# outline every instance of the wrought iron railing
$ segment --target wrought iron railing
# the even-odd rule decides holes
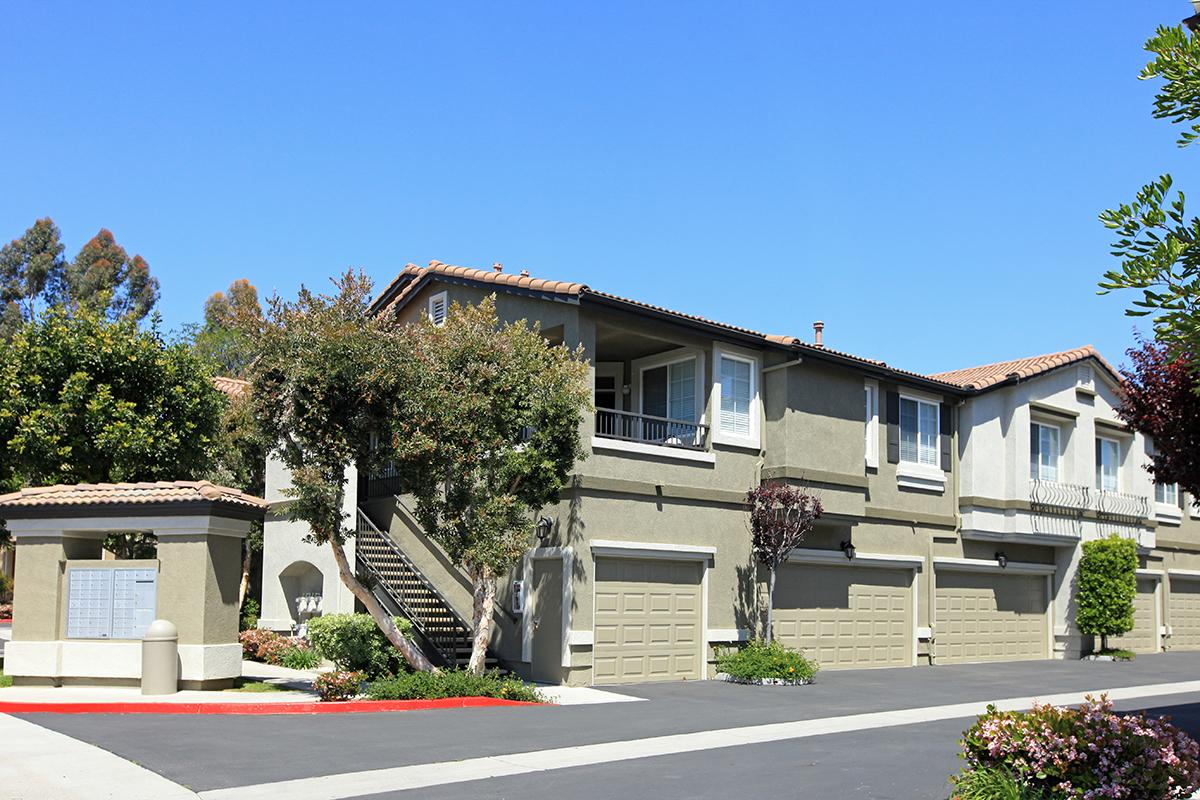
[[[708,426],[701,423],[602,408],[597,408],[595,436],[634,442],[646,443],[702,451],[707,445]]]
[[[416,632],[439,654],[446,665],[456,666],[463,651],[469,652],[472,642],[472,628],[405,554],[396,546],[391,537],[381,531],[366,514],[359,510],[357,516],[355,552],[358,560],[374,578],[377,586],[383,589],[405,617],[411,621]]]
[[[1148,497],[1106,490],[1098,490],[1095,508],[1102,527],[1106,532],[1129,533],[1129,529],[1138,526],[1141,521],[1149,517],[1149,502]]]
[[[1078,535],[1082,519],[1091,511],[1103,528],[1117,533],[1128,533],[1150,515],[1148,497],[1092,488],[1088,486],[1035,479],[1030,481],[1030,502],[1035,528],[1039,533],[1049,533]]]
[[[358,481],[358,498],[359,502],[370,499],[396,496],[404,493],[403,480],[394,466],[388,465],[374,472],[360,471]]]

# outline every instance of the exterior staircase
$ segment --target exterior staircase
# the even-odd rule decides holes
[[[472,650],[473,628],[456,610],[385,532],[360,508],[357,513],[355,553],[359,568],[371,578],[371,591],[390,613],[410,620],[429,657],[441,666],[466,668]],[[494,666],[497,661],[489,656],[488,667]]]

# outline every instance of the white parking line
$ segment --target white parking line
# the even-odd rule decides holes
[[[100,748],[15,717],[0,714],[0,738],[4,751],[0,761],[0,800],[174,800],[198,800],[194,792],[146,769]]]
[[[274,800],[280,796],[293,800],[340,800],[357,796],[431,787],[477,780],[767,742],[975,716],[992,703],[1003,711],[1029,708],[1034,701],[1063,705],[1082,703],[1086,695],[1106,694],[1115,701],[1188,693],[1200,691],[1200,681],[1182,682],[972,702],[687,733],[478,758],[345,773],[200,792],[200,800]]]

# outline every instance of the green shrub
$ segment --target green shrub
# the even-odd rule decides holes
[[[341,670],[360,671],[372,678],[406,672],[406,663],[400,653],[387,639],[368,613],[326,615],[310,619],[308,623],[308,639],[320,655],[332,662]],[[408,636],[411,632],[411,623],[406,619],[396,617],[395,622],[401,632]]]
[[[6,604],[11,603],[13,596],[13,579],[9,576],[4,574],[0,574],[0,604]]]
[[[309,647],[291,646],[284,651],[280,660],[280,665],[289,669],[304,670],[314,669],[321,664],[321,658],[317,651]]]
[[[1107,649],[1107,637],[1129,632],[1133,627],[1133,602],[1136,595],[1136,571],[1138,567],[1137,544],[1135,540],[1114,536],[1083,543],[1083,554],[1079,563],[1076,594],[1076,624],[1081,633],[1101,637],[1101,649]]]
[[[767,642],[753,640],[737,650],[726,651],[717,659],[718,670],[738,679],[749,680],[772,679],[791,681],[804,681],[813,679],[820,668],[816,662],[805,657],[798,651],[786,647],[777,641]]]
[[[334,671],[322,674],[312,681],[312,687],[317,693],[321,701],[344,701],[354,699],[361,691],[366,678],[362,672],[354,671]]]
[[[951,800],[1053,800],[1052,796],[1039,790],[1025,787],[1006,771],[998,768],[983,768],[970,771],[954,778],[954,790]]]
[[[513,676],[503,676],[497,671],[491,671],[479,676],[460,670],[433,673],[427,672],[415,672],[397,677],[377,680],[369,685],[366,692],[369,699],[384,700],[438,699],[457,697],[487,697],[529,702],[546,702],[544,696],[532,686]]]
[[[252,598],[247,597],[244,602],[241,610],[240,629],[244,631],[257,628],[259,619],[260,607],[258,602]]]

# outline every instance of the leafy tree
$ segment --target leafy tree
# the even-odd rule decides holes
[[[202,363],[183,345],[166,345],[155,322],[145,331],[129,316],[112,322],[83,307],[72,314],[62,307],[53,307],[19,329],[10,341],[0,341],[0,489],[35,485],[179,479],[204,475],[210,467],[213,442],[218,430],[222,401]]]
[[[1156,482],[1164,484],[1176,483],[1194,498],[1200,497],[1200,402],[1193,360],[1188,353],[1177,353],[1165,344],[1149,340],[1128,351],[1132,367],[1122,371],[1124,382],[1121,403],[1116,410],[1119,416],[1132,427],[1152,437],[1155,448],[1152,462],[1148,467]]]
[[[1121,261],[1120,268],[1106,272],[1100,286],[1103,293],[1119,289],[1140,290],[1141,296],[1126,313],[1133,317],[1152,315],[1157,339],[1193,353],[1200,352],[1200,316],[1197,312],[1200,301],[1200,220],[1186,214],[1184,193],[1172,193],[1172,176],[1166,174],[1141,189],[1133,201],[1102,213],[1099,220],[1117,236],[1112,253]],[[1154,117],[1187,126],[1176,143],[1182,148],[1193,144],[1200,132],[1200,42],[1180,27],[1160,27],[1144,46],[1154,57],[1139,74],[1141,80],[1162,79],[1154,105]]]
[[[149,314],[159,297],[159,282],[150,275],[148,263],[139,255],[130,256],[116,241],[112,233],[106,229],[102,229],[86,243],[65,271],[65,297],[59,299],[76,306],[106,314],[111,320],[127,316],[140,321]]]
[[[38,220],[21,236],[0,249],[0,338],[9,339],[23,322],[33,319],[38,310],[38,298],[43,297],[49,288],[57,287],[63,279],[65,264],[59,229],[49,217]]]
[[[218,374],[234,377],[243,377],[256,354],[257,340],[264,324],[263,313],[256,288],[245,278],[231,282],[227,292],[216,292],[206,300],[203,325],[193,327],[187,332],[197,353],[212,364]]]
[[[766,614],[766,641],[773,641],[773,613],[775,588],[778,568],[787,561],[791,553],[813,529],[815,521],[821,517],[823,510],[820,499],[801,488],[780,482],[770,482],[754,487],[747,492],[746,502],[750,518],[751,544],[755,558],[768,569],[768,598]]]
[[[308,542],[330,547],[343,582],[368,611],[389,641],[415,670],[432,670],[432,665],[418,647],[406,637],[349,565],[343,544],[355,533],[343,511],[347,468],[357,464],[362,470],[377,465],[381,453],[371,447],[372,436],[388,426],[405,378],[399,326],[392,320],[375,317],[368,312],[371,284],[365,275],[348,272],[335,282],[336,295],[318,295],[303,287],[294,303],[272,298],[260,342],[259,356],[249,367],[252,407],[263,436],[270,442],[291,474],[289,516],[309,525]]]
[[[493,297],[473,307],[453,306],[443,326],[436,325],[427,317],[406,328],[402,339],[407,359],[407,378],[396,386],[401,398],[387,429],[397,466],[416,499],[416,514],[425,530],[470,577],[473,584],[473,645],[469,668],[475,675],[483,673],[491,633],[498,578],[517,565],[531,538],[533,511],[557,501],[568,474],[583,455],[579,435],[583,413],[592,402],[582,352],[548,344],[535,323],[499,323]]]
[[[1101,651],[1107,650],[1108,637],[1125,633],[1133,629],[1133,603],[1136,593],[1136,571],[1138,567],[1137,545],[1135,540],[1114,536],[1085,542],[1078,572],[1076,595],[1076,626],[1082,633],[1101,637]]]

